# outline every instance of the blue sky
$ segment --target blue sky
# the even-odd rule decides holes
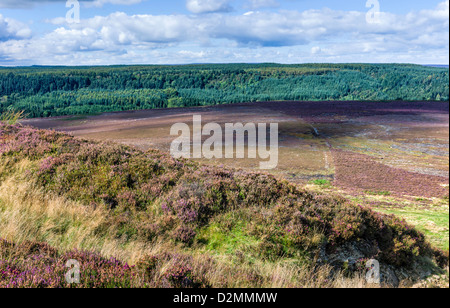
[[[66,0],[0,0],[0,65],[91,65],[256,62],[300,63],[321,62],[344,62],[449,64],[449,0],[420,1],[416,0],[369,0],[374,4],[379,3],[380,13],[368,16],[367,0],[332,1],[328,0],[145,0],[92,0],[80,1],[80,21],[74,23],[66,19],[67,11]]]

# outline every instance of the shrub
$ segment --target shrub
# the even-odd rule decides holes
[[[160,260],[157,256],[149,255],[142,258],[137,262],[136,267],[139,270],[148,278],[149,277],[153,274],[157,267]]]
[[[174,235],[173,236],[175,240],[182,242],[186,244],[191,244],[196,235],[196,233],[194,229],[188,226],[180,226],[174,231]]]
[[[6,246],[9,251],[9,258],[4,257],[0,258],[0,288],[123,288],[132,286],[135,275],[132,267],[113,258],[106,259],[95,253],[74,250],[61,255],[53,248],[44,243],[37,243],[27,242],[20,245],[15,245],[0,239],[0,246],[3,255]],[[74,284],[70,285],[66,282],[65,277],[69,269],[65,267],[68,260],[77,260],[80,264],[80,284]]]
[[[172,260],[172,263],[169,267],[164,274],[164,280],[168,283],[170,287],[177,288],[208,288],[209,286],[206,282],[204,278],[193,274],[193,269],[191,265],[185,260],[181,256],[175,255]]]

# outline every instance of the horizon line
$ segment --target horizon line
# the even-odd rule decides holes
[[[169,64],[115,64],[93,65],[36,65],[38,64],[30,65],[0,65],[0,68],[59,68],[82,67],[117,67],[158,66],[179,66],[202,65],[231,65],[235,64],[246,65],[261,65],[265,64],[284,65],[288,66],[291,65],[301,65],[324,64],[334,65],[345,64],[351,64],[358,65],[356,64],[375,65],[412,65],[442,68],[448,68],[450,64],[422,64],[407,62],[381,62],[377,63],[367,62],[315,62],[293,63],[262,62],[226,62],[208,63],[191,63]]]

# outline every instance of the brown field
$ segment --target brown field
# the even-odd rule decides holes
[[[224,105],[211,107],[136,111],[104,114],[95,116],[71,117],[27,120],[23,123],[40,128],[51,128],[85,138],[99,140],[109,140],[145,149],[154,148],[168,151],[171,143],[175,137],[170,136],[170,128],[175,123],[181,122],[192,124],[192,114],[202,115],[203,125],[207,122],[228,123],[242,122],[269,123],[278,122],[280,129],[279,167],[271,172],[283,178],[303,184],[315,179],[328,179],[338,188],[350,194],[358,194],[370,192],[409,198],[440,198],[448,196],[449,172],[449,104],[440,102],[295,102],[266,102],[260,103]],[[223,165],[247,169],[257,169],[259,161],[244,159],[203,161],[209,164]]]

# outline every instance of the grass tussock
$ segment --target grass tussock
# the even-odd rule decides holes
[[[20,120],[25,118],[26,116],[24,111],[19,111],[9,110],[0,114],[0,122],[5,124],[8,125],[13,125],[17,124]]]
[[[147,251],[151,251],[155,245],[134,241],[127,243],[126,247],[120,239],[107,237],[109,229],[102,233],[98,232],[99,228],[106,223],[107,213],[102,208],[94,209],[84,206],[77,202],[63,198],[63,197],[45,193],[26,181],[20,181],[16,178],[11,178],[0,184],[0,231],[1,237],[20,243],[26,241],[45,242],[63,251],[67,251],[75,247],[84,250],[94,250],[108,257],[114,256],[124,260],[135,262]]]
[[[27,273],[43,264],[36,261],[34,252],[22,253],[18,260],[13,252],[30,243],[52,247],[57,252],[42,256],[57,268],[70,256],[75,255],[87,266],[82,271],[89,271],[103,263],[102,258],[117,258],[105,273],[95,278],[109,282],[101,287],[317,287],[363,286],[363,265],[367,259],[376,258],[385,268],[407,270],[424,258],[435,259],[435,271],[448,262],[448,256],[430,246],[426,241],[424,235],[394,216],[378,214],[338,196],[316,195],[268,175],[202,166],[189,161],[175,160],[166,154],[154,151],[143,152],[125,146],[79,140],[65,134],[14,125],[0,124],[0,238],[11,241],[8,250],[2,248],[2,266],[16,267],[19,273]],[[110,281],[108,275],[125,269],[126,281]],[[14,285],[13,275],[1,275],[0,281]],[[65,286],[56,270],[54,284],[44,286]],[[84,287],[96,282],[85,282]]]

